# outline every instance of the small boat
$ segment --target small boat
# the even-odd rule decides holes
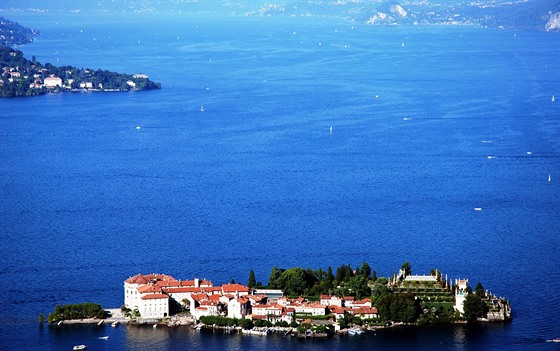
[[[61,321],[60,321],[55,325],[60,326],[64,323],[63,322],[62,319]]]
[[[552,95],[551,102],[555,102],[555,97],[556,96]]]
[[[157,328],[157,324],[154,324],[153,327],[153,329],[156,329]]]
[[[105,321],[101,320],[96,324],[99,326],[103,324],[104,322]]]
[[[549,173],[548,178],[548,182],[551,182],[551,176]]]
[[[490,155],[486,157],[489,159],[494,159],[495,157],[496,156],[492,156]]]
[[[560,343],[560,338],[556,338],[552,339],[546,341],[549,342]]]
[[[121,323],[118,321],[114,321],[111,325],[111,327],[115,328],[116,327]]]
[[[480,211],[483,209],[479,207],[475,207],[474,210],[476,211]]]
[[[201,105],[200,110],[200,112],[204,112],[205,110],[203,105]]]
[[[108,340],[109,336],[102,336],[97,339],[104,340]]]
[[[87,346],[83,344],[79,345],[77,345],[73,347],[73,349],[74,351],[79,350],[83,350],[87,349]]]
[[[330,126],[330,134],[334,133],[333,132],[333,128],[334,127]]]
[[[360,329],[358,328],[352,328],[347,330],[349,335],[359,335],[363,333],[364,332]]]

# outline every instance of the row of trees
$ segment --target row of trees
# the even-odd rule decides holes
[[[49,313],[47,320],[51,323],[55,323],[62,320],[80,319],[89,318],[106,318],[106,313],[103,309],[99,304],[94,304],[85,302],[81,304],[56,305],[53,313]]]
[[[296,267],[287,269],[281,269],[275,266],[272,269],[269,277],[268,288],[277,289],[283,289],[286,296],[305,296],[309,298],[316,299],[322,294],[352,295],[359,299],[366,297],[371,295],[371,290],[368,285],[369,281],[377,279],[375,271],[372,271],[368,263],[364,262],[361,266],[357,266],[354,270],[350,265],[340,265],[333,274],[333,268],[329,266],[326,271],[321,268],[314,270],[310,268],[304,269],[300,267]],[[249,286],[252,287],[256,282],[253,271],[251,271],[249,278]]]

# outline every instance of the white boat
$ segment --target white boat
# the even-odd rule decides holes
[[[551,102],[555,102],[555,97],[556,96],[552,95]]]
[[[201,105],[200,110],[200,112],[204,112],[205,110],[203,105]]]
[[[105,321],[101,320],[96,324],[99,326],[103,324],[104,322]]]
[[[97,339],[105,340],[108,340],[109,336],[102,336]]]
[[[549,173],[548,178],[548,182],[551,182],[551,176]]]
[[[119,321],[115,321],[110,325],[114,328],[116,327],[121,323]]]
[[[156,329],[157,328],[157,324],[154,324],[153,327],[153,329]]]
[[[494,159],[495,157],[496,156],[492,156],[490,155],[486,157],[489,159]]]
[[[347,330],[349,335],[358,335],[362,334],[363,331],[361,329],[357,328],[352,328]]]
[[[77,345],[73,347],[73,350],[83,350],[87,349],[87,346],[83,344],[79,345]]]
[[[334,127],[330,126],[330,134],[334,133],[333,132],[333,128]]]
[[[483,209],[479,207],[475,207],[474,210],[476,211],[480,211]]]

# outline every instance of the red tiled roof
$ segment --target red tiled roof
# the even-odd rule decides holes
[[[168,299],[169,297],[168,295],[164,294],[149,294],[148,295],[144,295],[140,298],[143,300],[152,299]]]
[[[249,290],[249,288],[240,284],[223,284],[222,287],[222,291],[224,291],[224,293],[239,292],[248,292]]]
[[[208,299],[208,295],[204,293],[200,293],[202,294],[194,294],[190,296],[196,301],[206,300]]]
[[[125,282],[131,284],[147,284],[148,282],[155,281],[164,281],[168,282],[175,281],[177,280],[171,276],[164,274],[157,274],[153,273],[153,274],[144,275],[142,274],[138,274],[133,277],[128,278]]]
[[[218,302],[221,297],[220,295],[211,295],[207,298],[210,300],[216,302]]]
[[[143,285],[137,288],[138,292],[142,294],[145,293],[161,293],[162,291],[163,290],[159,287],[152,285]]]
[[[189,293],[189,292],[194,294],[195,293],[200,293],[204,290],[202,288],[190,287],[165,287],[164,286],[163,291],[170,293]]]

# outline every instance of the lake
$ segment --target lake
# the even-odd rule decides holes
[[[18,49],[44,63],[144,74],[163,85],[160,91],[120,93],[69,93],[0,100],[0,241],[3,290],[0,337],[0,350],[60,350],[85,342],[92,349],[152,350],[211,349],[327,350],[364,348],[466,350],[557,350],[547,339],[559,337],[560,237],[560,105],[550,97],[560,97],[560,35],[556,33],[497,30],[472,27],[368,27],[334,18],[214,17],[206,14],[172,15],[142,14],[112,15],[4,13],[6,17],[42,31],[41,39]],[[266,339],[186,331],[104,327],[38,328],[38,313],[49,314],[56,304],[94,302],[109,308],[123,305],[123,280],[138,273],[167,273],[181,279],[208,278],[218,285],[233,280],[246,284],[250,268],[265,285],[272,267],[361,265],[366,260],[379,276],[389,276],[409,260],[414,274],[426,274],[435,267],[451,278],[465,278],[511,300],[514,320],[508,324],[388,330],[355,338],[337,338],[312,342],[274,337]]]

